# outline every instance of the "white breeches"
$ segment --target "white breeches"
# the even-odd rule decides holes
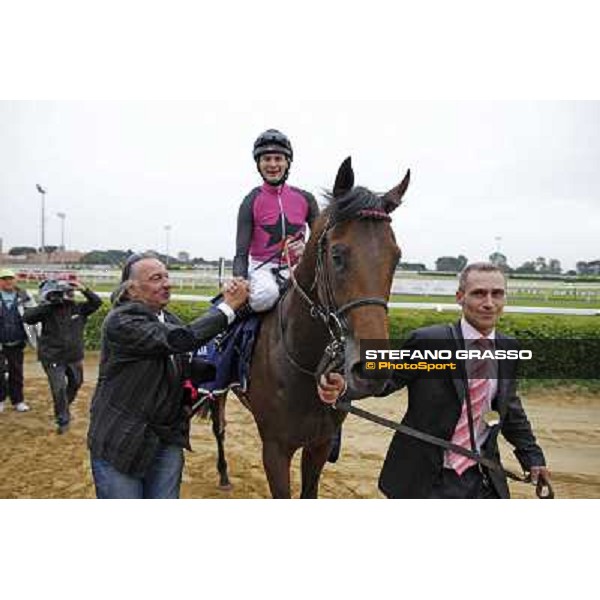
[[[270,309],[277,303],[280,294],[275,275],[271,270],[279,265],[272,263],[268,263],[255,270],[253,269],[261,263],[250,261],[249,268],[249,278],[250,287],[249,306],[256,312],[264,312]],[[289,277],[288,269],[284,269],[279,274],[285,278]]]

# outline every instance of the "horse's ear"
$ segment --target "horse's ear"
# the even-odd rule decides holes
[[[338,198],[351,190],[354,185],[354,174],[351,163],[351,157],[347,157],[342,163],[338,171],[333,190],[333,194],[334,198]]]
[[[401,183],[390,190],[383,196],[384,207],[387,213],[390,213],[398,207],[402,202],[402,198],[408,187],[410,180],[410,169],[409,169]]]

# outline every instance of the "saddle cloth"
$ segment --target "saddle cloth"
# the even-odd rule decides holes
[[[239,388],[244,393],[248,387],[252,353],[259,330],[261,321],[259,315],[251,315],[240,320],[236,320],[227,331],[217,336],[207,344],[198,349],[192,358],[192,383],[198,391],[199,398],[223,394],[233,387]]]

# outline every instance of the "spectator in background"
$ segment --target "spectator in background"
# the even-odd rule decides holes
[[[55,420],[58,434],[63,434],[68,430],[70,421],[70,405],[74,402],[77,393],[83,382],[84,330],[87,318],[101,307],[102,301],[99,296],[78,281],[72,282],[46,280],[40,284],[40,306],[25,309],[24,322],[31,324],[41,323],[41,330],[38,346],[38,357],[47,375],[53,400]],[[85,296],[85,302],[76,302],[73,295],[77,289]]]
[[[23,315],[26,308],[36,304],[26,291],[16,285],[15,273],[9,269],[1,269],[0,274],[0,414],[4,411],[6,397],[10,398],[13,408],[18,412],[26,412],[31,409],[24,400],[23,389],[24,378],[23,373],[24,349],[28,338],[33,346],[36,342],[36,333],[35,328],[26,326],[23,322]]]

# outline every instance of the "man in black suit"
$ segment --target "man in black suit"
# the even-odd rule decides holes
[[[537,444],[529,422],[516,391],[516,375],[517,359],[461,363],[462,375],[426,376],[417,371],[395,371],[382,396],[408,386],[408,408],[402,423],[407,426],[478,452],[485,458],[500,462],[497,439],[499,432],[515,448],[514,452],[524,471],[529,472],[533,483],[539,480],[549,483],[550,477],[542,450]],[[487,469],[471,459],[400,432],[396,432],[389,447],[379,479],[379,488],[388,498],[509,498],[509,491],[505,474],[502,470]],[[501,334],[494,328],[505,304],[506,280],[500,269],[489,263],[473,263],[461,273],[456,299],[462,308],[462,318],[453,326],[437,325],[415,330],[403,349],[431,348],[441,343],[456,349],[476,347],[485,349],[514,347],[515,340]],[[321,401],[332,403],[345,384],[340,375],[332,375],[329,382],[321,382]],[[485,371],[473,372],[482,366]]]

